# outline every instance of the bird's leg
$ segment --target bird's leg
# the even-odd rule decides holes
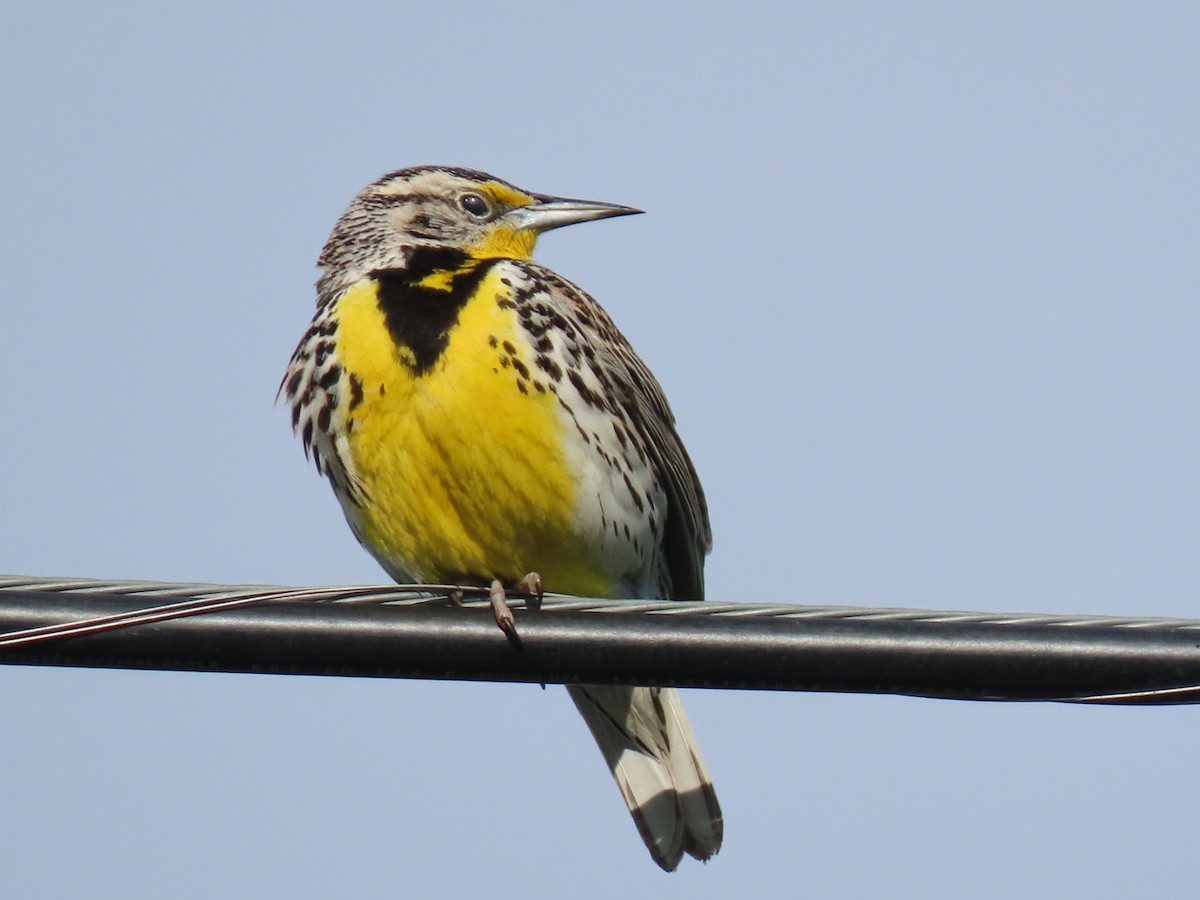
[[[527,604],[528,608],[533,611],[539,611],[541,607],[544,593],[542,579],[538,572],[530,572],[514,584],[514,590],[528,595]]]
[[[508,606],[505,585],[498,579],[494,579],[490,584],[489,597],[496,624],[514,643],[519,645],[519,640],[512,611]],[[543,596],[542,576],[535,572],[530,572],[522,578],[510,584],[513,590],[527,595],[527,605],[529,609],[536,611],[540,609]],[[456,592],[458,596],[457,603],[461,605],[461,592]],[[451,602],[455,602],[454,593],[451,593]]]
[[[505,634],[512,638],[516,638],[515,620],[512,612],[507,603],[505,588],[499,579],[495,579],[491,583],[489,595],[496,623]]]
[[[541,609],[544,592],[542,578],[538,572],[529,572],[514,584],[515,589],[527,594],[526,606],[532,611],[537,612]],[[541,683],[542,690],[546,690],[546,683]]]
[[[462,590],[458,589],[453,589],[448,592],[448,599],[451,605],[460,608],[464,608],[464,595]]]

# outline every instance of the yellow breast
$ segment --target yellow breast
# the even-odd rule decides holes
[[[534,355],[510,303],[503,303],[508,290],[492,268],[460,310],[437,361],[421,369],[411,348],[399,344],[389,330],[379,303],[379,283],[369,278],[345,293],[337,303],[337,352],[349,386],[340,418],[354,474],[364,491],[361,503],[341,498],[361,540],[391,574],[428,582],[482,582],[495,577],[512,581],[533,570],[543,575],[548,589],[593,596],[608,596],[613,588],[594,552],[577,536],[574,520],[579,481],[564,450],[568,426],[553,392],[534,388],[528,373]]]

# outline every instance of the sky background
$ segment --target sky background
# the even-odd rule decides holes
[[[72,4],[7,2],[0,38],[4,164],[0,171],[4,391],[0,393],[0,572],[289,585],[380,582],[384,576],[354,541],[327,486],[306,463],[273,392],[313,308],[314,259],[336,218],[360,187],[391,169],[427,162],[479,167],[531,190],[637,205],[648,215],[555,232],[537,255],[604,303],[664,385],[707,489],[717,545],[707,568],[710,599],[1200,617],[1200,412],[1200,8],[1194,4],[1030,3],[567,4]],[[659,896],[1115,897],[1188,894],[1200,878],[1196,710],[973,703],[868,696],[692,691],[685,696],[726,812],[726,846],[714,861],[665,875],[652,864],[567,693],[533,686],[10,667],[0,670],[0,871],[9,897],[556,897]],[[508,779],[488,765],[499,751],[510,762]]]

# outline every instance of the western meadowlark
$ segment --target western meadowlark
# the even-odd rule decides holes
[[[336,224],[321,254],[316,314],[291,359],[279,392],[291,405],[292,423],[320,472],[328,477],[357,538],[391,576],[401,582],[490,584],[498,624],[511,631],[513,618],[503,600],[505,587],[540,590],[538,575],[555,591],[589,596],[700,599],[703,595],[703,561],[712,540],[703,493],[662,389],[605,311],[583,290],[530,259],[538,234],[560,226],[640,212],[629,207],[534,194],[479,171],[426,165],[390,173],[361,191]],[[579,685],[568,690],[597,741],[652,857],[663,869],[674,870],[685,852],[703,861],[718,851],[722,837],[722,814],[679,696],[671,689]]]

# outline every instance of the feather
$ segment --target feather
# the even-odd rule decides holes
[[[665,870],[674,871],[685,853],[704,861],[720,848],[724,821],[712,784],[679,697],[675,689],[618,686],[572,685],[567,688],[598,744],[646,846],[657,864]]]

